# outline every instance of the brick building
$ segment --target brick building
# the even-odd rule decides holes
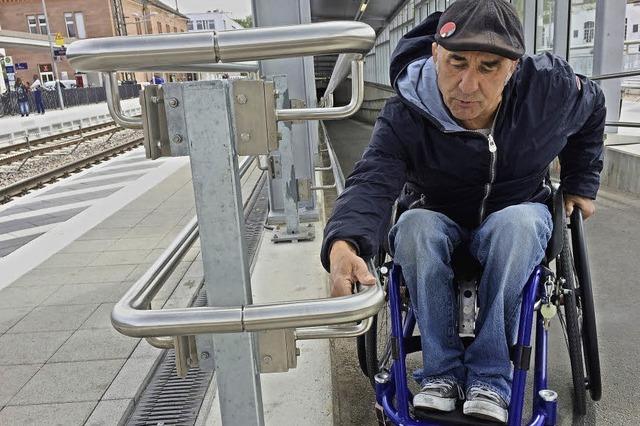
[[[16,69],[16,77],[31,80],[33,74],[38,74],[45,82],[54,79],[49,47],[41,46],[41,41],[47,40],[47,34],[62,34],[66,44],[78,38],[105,37],[119,35],[136,35],[186,31],[188,18],[172,8],[157,0],[46,0],[48,23],[43,12],[41,0],[0,0],[0,34],[21,32],[28,43],[0,44],[5,50],[7,55],[12,57],[14,63],[26,64],[27,69]],[[60,79],[75,79],[76,73],[64,56],[56,59]],[[120,77],[129,79],[135,78],[141,81],[149,81],[151,74],[137,73]],[[100,84],[100,77],[88,75],[88,83],[95,85]],[[38,43],[29,44],[28,40],[38,40]]]

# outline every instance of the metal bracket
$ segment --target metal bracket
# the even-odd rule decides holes
[[[310,201],[312,197],[312,189],[311,191],[312,184],[312,180],[308,178],[298,178],[297,183],[298,201]]]
[[[169,141],[164,101],[163,90],[161,86],[155,85],[150,85],[140,92],[140,101],[142,113],[142,121],[144,136],[144,145],[147,158],[156,159],[162,156],[171,156],[171,150]]]
[[[294,329],[281,329],[277,330],[268,330],[257,333],[260,359],[260,372],[265,373],[286,372],[290,369],[296,368],[297,364],[297,357],[299,354],[299,350],[295,345],[295,336]]]
[[[278,152],[274,152],[269,155],[268,160],[268,165],[272,180],[273,179],[278,179],[282,177],[282,173],[281,158],[280,154]]]
[[[239,155],[256,155],[265,154],[276,149],[278,145],[276,125],[276,115],[275,92],[273,82],[268,82],[252,80],[236,80],[231,82],[233,101],[234,131],[236,139],[236,148]]]
[[[306,108],[307,105],[305,101],[301,99],[290,99],[290,108],[293,109],[301,109]],[[305,121],[303,120],[294,120],[290,123],[296,124],[305,123]]]
[[[274,233],[271,239],[272,242],[276,243],[285,242],[289,242],[310,241],[315,239],[315,229],[312,223],[310,223],[305,225],[307,227],[301,225],[298,233],[288,233],[285,225],[279,225],[274,229]]]
[[[475,337],[475,327],[477,311],[477,295],[476,280],[464,280],[459,282],[459,321],[458,330],[460,337]]]
[[[175,336],[174,340],[176,371],[177,376],[183,378],[187,376],[189,368],[194,368],[199,366],[198,357],[198,353],[195,336]]]

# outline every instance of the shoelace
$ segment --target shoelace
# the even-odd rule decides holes
[[[422,387],[422,391],[430,389],[438,389],[442,387],[442,386],[446,386],[445,394],[451,387],[457,387],[458,395],[461,399],[463,396],[463,392],[461,387],[456,383],[449,379],[444,378],[440,379],[435,379],[427,383]]]
[[[505,404],[504,400],[495,392],[490,390],[479,387],[473,387],[468,391],[467,396],[468,399],[473,399],[479,396],[483,397],[495,403],[500,406],[504,406]]]

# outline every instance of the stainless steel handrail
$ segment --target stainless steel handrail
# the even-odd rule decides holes
[[[133,129],[143,129],[142,117],[132,117],[124,115],[122,111],[121,106],[116,74],[112,72],[113,73],[102,73],[105,88],[107,105],[110,114],[116,124],[122,127]]]
[[[369,25],[360,22],[346,21],[332,21],[330,22],[218,32],[205,32],[155,35],[134,37],[116,37],[84,39],[72,43],[67,50],[67,58],[77,70],[103,72],[113,72],[119,70],[149,70],[182,67],[186,64],[208,64],[221,61],[225,62],[259,60],[314,55],[341,53],[357,54],[359,59],[352,62],[353,83],[352,98],[347,106],[332,108],[308,108],[275,111],[278,121],[337,119],[347,118],[356,112],[361,105],[364,97],[364,77],[362,56],[374,46],[375,33]],[[142,123],[121,114],[113,117],[126,127],[140,128]],[[118,108],[113,101],[109,108],[118,114]]]
[[[339,107],[309,108],[278,110],[276,112],[276,117],[278,121],[304,120],[328,120],[348,118],[356,112],[360,107],[364,99],[364,80],[363,59],[359,57],[351,62],[352,76],[352,95],[349,104]]]
[[[341,53],[354,53],[365,54],[374,46],[375,32],[368,24],[350,21],[333,21],[328,22],[287,26],[257,28],[220,32],[203,32],[151,35],[132,37],[91,38],[75,41],[68,47],[67,58],[73,67],[81,71],[107,72],[134,69],[144,70],[148,65],[168,67],[185,64],[206,64],[220,62],[228,62],[258,60]]]
[[[639,76],[640,74],[640,70],[630,70],[632,71],[627,71],[597,75],[588,77],[591,80],[601,80],[614,79],[628,77]]]

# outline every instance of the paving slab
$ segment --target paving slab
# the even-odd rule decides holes
[[[93,361],[54,363],[44,365],[18,393],[15,397],[10,400],[9,405],[23,405],[91,401],[98,401],[109,386],[126,360],[105,360],[103,361]]]
[[[35,307],[41,303],[57,290],[61,286],[32,287],[30,288],[11,286],[0,290],[0,311],[7,308],[28,307]]]
[[[10,365],[41,364],[45,363],[65,342],[72,335],[72,331],[60,331],[54,332],[17,333],[17,334],[6,333],[0,337],[0,365]]]
[[[89,252],[100,252],[106,250],[118,240],[106,239],[90,239],[88,240],[76,240],[70,245],[62,249],[59,253],[69,253],[71,254]]]
[[[90,262],[90,266],[101,266],[124,265],[137,265],[145,261],[151,250],[151,248],[143,248],[141,249],[131,250],[109,251],[101,253]]]
[[[99,402],[89,418],[84,424],[84,426],[120,426],[126,424],[125,416],[133,410],[134,404],[134,399],[121,399],[119,400],[104,400]]]
[[[137,339],[122,335],[112,328],[106,328],[102,329],[78,330],[53,354],[49,362],[63,362],[117,359],[127,359],[133,351],[137,343]]]
[[[85,304],[85,305],[51,306],[37,307],[6,332],[9,333],[18,333],[42,331],[50,331],[75,330],[79,328],[87,318],[91,316],[98,307],[96,304]]]
[[[106,391],[102,399],[105,400],[131,399],[137,400],[148,381],[152,376],[155,367],[160,360],[157,358],[130,358],[124,365]]]
[[[0,413],[0,425],[5,426],[17,426],[36,425],[59,426],[82,425],[89,416],[96,405],[96,402],[79,402],[77,403],[47,404],[39,405],[11,406],[5,407]]]
[[[81,329],[87,329],[112,328],[111,319],[111,312],[116,303],[103,303],[96,309],[86,321],[82,324]]]
[[[123,238],[119,239],[111,244],[105,251],[123,251],[145,249],[152,249],[156,247],[158,243],[162,240],[163,236],[155,236],[157,237],[133,238]]]
[[[0,366],[0,383],[2,384],[0,387],[0,409],[31,379],[42,366],[37,364],[32,364],[30,365]],[[0,424],[2,421],[2,417],[0,414]]]
[[[41,305],[45,306],[50,305],[99,304],[104,303],[116,303],[122,296],[134,283],[130,281],[123,282],[105,283],[88,283],[64,285],[54,291]]]
[[[62,267],[83,267],[88,266],[91,261],[98,257],[99,253],[94,251],[83,251],[85,252],[67,253],[56,253],[38,267],[41,269],[56,269]]]
[[[28,307],[20,307],[16,308],[0,308],[0,336],[30,312],[34,308]]]

